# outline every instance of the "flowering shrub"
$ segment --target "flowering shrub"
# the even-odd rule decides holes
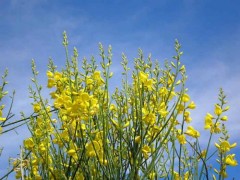
[[[223,179],[227,177],[227,167],[238,165],[234,155],[229,152],[237,145],[229,142],[229,136],[224,124],[229,119],[224,114],[229,108],[226,104],[226,97],[220,88],[219,101],[215,106],[215,110],[212,114],[208,113],[205,118],[205,129],[210,136],[205,148],[201,147],[199,142],[200,132],[191,125],[191,111],[197,107],[188,94],[185,84],[187,78],[185,67],[180,60],[181,54],[179,41],[175,42],[176,54],[171,62],[166,62],[164,67],[160,68],[158,62],[153,63],[150,56],[145,61],[142,51],[139,49],[139,57],[134,60],[134,70],[130,70],[126,56],[122,56],[123,77],[121,89],[116,88],[114,93],[110,94],[110,85],[109,80],[113,74],[110,70],[112,62],[112,53],[110,45],[106,54],[102,45],[99,46],[101,59],[101,72],[98,68],[93,57],[90,62],[83,58],[80,71],[78,63],[78,51],[74,48],[73,56],[69,59],[68,50],[68,41],[65,32],[63,42],[66,53],[66,68],[59,71],[50,59],[47,74],[48,79],[47,88],[51,89],[50,98],[46,99],[41,95],[42,89],[37,80],[38,73],[34,61],[32,62],[33,82],[36,88],[30,88],[33,110],[34,114],[30,118],[27,125],[32,136],[24,140],[24,146],[21,150],[20,157],[13,162],[13,168],[17,179],[112,179],[185,179],[206,179],[215,178]],[[210,159],[217,156],[218,166],[213,171],[208,167]],[[210,149],[211,141],[214,134],[220,134],[219,142],[215,143],[215,150]],[[4,121],[0,110],[0,120]]]

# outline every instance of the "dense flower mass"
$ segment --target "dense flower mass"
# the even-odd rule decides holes
[[[38,84],[36,67],[34,62],[32,63],[33,79],[36,88],[29,88],[33,100],[32,107],[34,113],[27,124],[32,135],[24,140],[20,158],[16,159],[13,163],[13,169],[16,173],[16,178],[33,179],[147,179],[162,179],[200,179],[204,176],[208,179],[209,174],[208,169],[209,164],[208,159],[213,156],[209,146],[212,136],[216,133],[221,133],[219,142],[215,144],[218,154],[219,168],[215,168],[214,176],[227,177],[226,167],[238,165],[234,154],[228,154],[237,143],[230,144],[228,140],[229,136],[223,124],[228,121],[228,117],[223,114],[230,108],[225,106],[225,97],[221,89],[219,96],[220,102],[215,105],[214,115],[207,113],[204,127],[210,134],[208,146],[204,148],[200,147],[199,139],[201,134],[192,124],[191,111],[196,108],[196,104],[192,101],[185,84],[187,78],[185,66],[179,61],[181,56],[180,45],[177,40],[175,44],[176,55],[170,63],[166,62],[161,69],[158,62],[153,63],[150,55],[146,60],[139,49],[139,57],[134,60],[134,69],[130,71],[126,55],[122,56],[123,75],[121,88],[112,89],[111,80],[113,74],[110,70],[112,62],[112,53],[110,45],[106,54],[102,45],[99,46],[101,59],[101,70],[97,67],[97,62],[93,57],[89,63],[84,57],[80,69],[77,49],[74,48],[73,56],[69,57],[67,48],[68,42],[65,32],[63,43],[66,51],[66,66],[63,70],[59,71],[50,59],[48,67],[46,87],[51,91],[48,98],[44,99],[42,95],[42,87]],[[3,105],[0,109],[0,122],[5,120],[2,116]]]

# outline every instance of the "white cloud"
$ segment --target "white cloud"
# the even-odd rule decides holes
[[[188,68],[189,82],[189,94],[191,94],[192,98],[197,104],[197,109],[192,112],[193,120],[193,124],[201,129],[203,136],[202,140],[206,139],[207,135],[203,131],[204,122],[204,118],[207,112],[213,113],[215,103],[219,103],[218,97],[219,89],[222,87],[227,97],[228,104],[231,108],[226,114],[230,119],[226,122],[226,126],[231,136],[230,141],[237,141],[240,145],[239,137],[239,133],[240,127],[237,125],[240,121],[239,117],[240,97],[239,91],[240,85],[239,83],[240,75],[239,71],[234,67],[231,66],[228,62],[221,58],[217,59],[216,57],[224,57],[224,51],[217,52],[219,53],[214,52],[213,54],[209,53],[209,57],[202,60],[202,63],[197,63],[192,65]]]

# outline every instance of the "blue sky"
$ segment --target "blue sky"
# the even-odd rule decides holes
[[[63,67],[65,59],[62,44],[62,33],[65,29],[69,35],[70,49],[75,45],[79,51],[80,58],[85,57],[89,58],[93,55],[98,56],[98,43],[102,42],[106,48],[110,43],[113,48],[113,72],[117,73],[121,71],[120,63],[122,51],[126,54],[130,62],[137,55],[137,51],[140,47],[146,54],[151,53],[153,58],[162,61],[169,59],[174,55],[174,42],[176,38],[181,42],[184,53],[182,61],[187,67],[189,93],[198,106],[196,110],[192,112],[193,124],[201,129],[205,113],[213,111],[214,104],[217,100],[218,89],[222,86],[227,95],[230,107],[228,126],[232,135],[232,142],[236,140],[240,146],[239,132],[240,128],[239,123],[240,96],[239,92],[240,84],[240,62],[239,58],[240,40],[240,2],[236,0],[226,1],[188,0],[130,1],[117,0],[113,1],[107,0],[84,1],[50,0],[0,0],[0,71],[2,75],[5,68],[9,69],[8,79],[9,83],[8,90],[16,89],[16,97],[14,111],[17,115],[21,111],[30,112],[30,108],[27,88],[31,83],[31,59],[34,58],[40,73],[39,80],[42,84],[46,81],[45,74],[49,56],[53,59],[58,67]],[[8,156],[16,156],[18,149],[14,143],[21,143],[22,139],[28,135],[24,129],[19,129],[17,134],[13,132],[9,135],[1,135],[0,141],[5,147],[1,160],[0,171],[0,177],[4,173],[2,164],[7,164]],[[235,153],[240,164],[240,148],[236,148]],[[233,175],[238,179],[239,175],[230,169],[229,174]],[[234,169],[240,171],[239,167]]]

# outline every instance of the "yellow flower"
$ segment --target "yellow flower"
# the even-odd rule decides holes
[[[161,87],[159,91],[159,95],[162,96],[162,97],[167,95],[168,93],[168,89],[165,87]]]
[[[43,153],[44,152],[46,151],[46,147],[42,142],[39,146],[39,151]]]
[[[206,113],[208,114],[205,116],[205,127],[203,128],[208,129],[210,129],[212,127],[213,123],[212,119],[213,121],[213,117],[210,113]]]
[[[51,92],[50,95],[52,99],[56,99],[58,97],[56,92]]]
[[[190,175],[188,170],[184,175],[184,180],[189,180],[190,179]]]
[[[35,103],[34,105],[33,103],[33,109],[35,113],[39,112],[41,109],[41,107],[39,103]]]
[[[188,123],[190,123],[192,119],[190,116],[190,112],[189,111],[185,111],[184,114],[185,121]]]
[[[15,172],[16,172],[15,177],[17,179],[18,179],[22,178],[22,174],[20,169],[16,169]]]
[[[187,108],[191,109],[195,109],[196,107],[196,103],[195,105],[194,101],[191,101],[187,107]]]
[[[157,109],[157,111],[163,118],[167,116],[168,112],[166,109],[166,105],[165,102],[160,102],[162,103],[158,104]]]
[[[58,72],[55,72],[54,75],[54,79],[57,81],[61,79],[62,77],[62,73]]]
[[[99,131],[96,133],[95,140],[97,140],[100,145],[101,143],[102,138],[103,140],[103,131]]]
[[[129,126],[130,125],[130,121],[127,121],[123,126],[122,128],[124,129],[125,128]]]
[[[47,87],[50,88],[54,87],[55,83],[55,80],[51,78],[52,79],[48,79]]]
[[[228,117],[226,116],[224,116],[222,117],[221,118],[222,121],[227,121],[228,119]]]
[[[185,65],[182,65],[182,67],[180,69],[181,72],[185,72],[186,70]]]
[[[220,106],[217,104],[216,103],[214,113],[218,116],[222,114],[222,110]]]
[[[144,86],[148,88],[147,89],[150,91],[154,88],[152,87],[154,83],[155,83],[153,79],[148,79],[144,82]]]
[[[90,98],[88,93],[84,92],[81,94],[81,100],[84,102],[89,101]]]
[[[101,72],[99,71],[95,71],[92,76],[93,76],[93,79],[96,80],[100,79],[101,77]]]
[[[146,81],[148,78],[148,74],[145,73],[141,71],[139,73],[139,78],[141,83],[147,82]]]
[[[76,152],[74,149],[69,149],[71,150],[67,150],[69,151],[67,152],[69,156],[73,156],[77,153]]]
[[[146,108],[142,108],[143,117],[143,121],[147,124],[153,125],[156,121],[156,117],[154,113],[153,112],[149,112]]]
[[[0,121],[5,121],[6,119],[7,118],[0,117]]]
[[[5,121],[7,119],[5,118],[2,117],[3,113],[2,114],[2,109],[0,109],[0,121]]]
[[[32,138],[29,138],[24,141],[24,145],[26,149],[30,150],[35,146]]]
[[[156,175],[156,173],[155,172],[151,172],[148,176],[150,180],[154,180]]]
[[[180,180],[180,177],[178,173],[174,171],[173,174],[173,179],[176,180]]]
[[[95,140],[91,143],[88,143],[86,146],[86,153],[88,157],[95,157],[99,151],[100,149],[100,144],[96,141]]]
[[[95,71],[92,76],[92,78],[96,81],[99,86],[103,84],[104,82],[104,81],[101,76],[101,72],[99,71]]]
[[[111,110],[109,111],[114,111],[114,113],[117,109],[115,105],[113,104],[111,104],[109,108]]]
[[[200,133],[191,126],[188,126],[187,129],[188,130],[184,133],[192,137],[196,138],[200,137]]]
[[[228,165],[233,166],[237,166],[238,165],[237,160],[233,159],[235,158],[235,154],[231,154],[227,155],[227,157],[225,159],[225,163]]]
[[[81,128],[82,130],[86,130],[86,125],[85,124],[81,124]]]
[[[230,149],[236,147],[237,143],[233,143],[231,146],[230,143],[228,141],[224,140],[225,141],[221,141],[220,144],[215,143],[215,145],[219,150],[220,152],[225,153],[230,151]]]
[[[135,139],[135,143],[139,144],[141,141],[141,136],[136,136]]]
[[[151,152],[151,148],[147,145],[144,145],[142,148],[142,152],[144,156],[145,159],[147,159],[149,155],[147,155]]]
[[[202,158],[205,158],[206,156],[206,150],[203,150],[199,156],[198,155],[198,160]]]
[[[114,126],[118,129],[120,128],[119,124],[114,120],[113,119],[111,120]]]
[[[190,96],[188,94],[184,94],[182,98],[182,101],[185,102],[186,102],[190,101]]]
[[[182,113],[184,109],[184,105],[182,104],[178,104],[177,108],[178,112],[178,114],[181,114]]]
[[[53,78],[54,75],[53,74],[51,71],[47,71],[47,73],[46,73],[48,78]]]
[[[228,176],[227,171],[226,173],[226,168],[224,168],[224,169],[219,172],[219,173],[222,177],[227,178]]]
[[[155,82],[153,79],[148,79],[149,74],[148,76],[148,74],[141,71],[139,73],[139,79],[142,84],[143,82],[144,87],[145,87],[150,91],[154,88],[152,87]]]
[[[214,124],[211,126],[211,128],[210,132],[213,133],[220,133],[221,131],[220,127],[218,126],[220,126],[220,122],[218,122]]]
[[[184,134],[180,134],[182,135],[178,135],[177,138],[180,144],[186,144],[186,138]]]

